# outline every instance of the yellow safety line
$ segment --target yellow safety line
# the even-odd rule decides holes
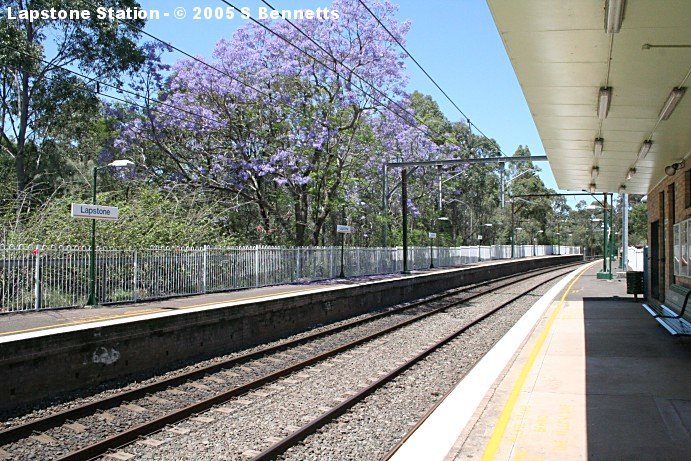
[[[580,272],[569,285],[562,296],[558,305],[550,317],[532,350],[527,361],[524,365],[500,416],[499,420],[494,429],[483,455],[482,460],[487,461],[493,460],[497,453],[519,396],[530,372],[557,316],[563,306],[566,298],[573,286],[580,278],[586,270],[590,268],[592,263],[583,268]]]
[[[162,312],[168,312],[172,310],[183,310],[225,303],[229,305],[235,303],[274,296],[311,291],[315,291],[315,287],[306,289],[292,290],[234,299],[228,300],[221,300],[213,302],[178,307],[158,308],[145,309],[133,311],[111,316],[99,317],[95,317],[71,322],[67,322],[6,332],[0,332],[0,336],[7,336],[11,335],[38,331],[68,326],[72,326],[130,317],[140,315]]]

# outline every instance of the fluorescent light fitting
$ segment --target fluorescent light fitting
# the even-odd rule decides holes
[[[594,183],[590,183],[589,188],[590,193],[594,193],[596,190],[596,184]]]
[[[630,168],[627,173],[626,179],[629,180],[631,180],[636,173],[636,168]]]
[[[665,120],[669,119],[671,115],[684,95],[687,87],[675,87],[670,93],[663,107],[660,112],[659,117],[660,120]]]
[[[625,0],[607,0],[605,4],[605,29],[606,33],[610,34],[619,32],[623,21],[625,5]]]
[[[597,178],[599,174],[599,167],[595,166],[591,168],[591,179],[593,179],[593,180]]]
[[[599,158],[602,154],[604,141],[603,138],[596,138],[594,142],[594,156]]]
[[[640,148],[638,156],[638,160],[644,159],[646,157],[650,150],[652,146],[653,142],[651,140],[647,140],[645,141],[644,141]]]
[[[609,110],[612,93],[611,87],[601,87],[599,91],[598,103],[598,107],[597,111],[599,120],[602,120],[606,118]]]

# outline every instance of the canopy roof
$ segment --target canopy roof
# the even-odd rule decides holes
[[[661,111],[674,87],[684,87],[691,83],[691,0],[639,0],[623,2],[624,14],[619,33],[607,33],[605,26],[607,11],[607,0],[578,0],[559,2],[552,0],[487,0],[528,103],[558,185],[561,189],[578,190],[589,189],[594,182],[596,191],[617,192],[622,184],[629,193],[645,194],[665,176],[665,168],[691,154],[691,94],[684,95],[668,120],[660,120]],[[603,87],[611,87],[610,107],[605,119],[598,118],[599,93]],[[603,147],[601,157],[594,156],[595,138],[601,138]],[[652,140],[650,151],[642,158],[638,158],[645,140]],[[635,168],[635,174],[627,181],[630,168]],[[593,167],[598,167],[598,175],[593,179]]]

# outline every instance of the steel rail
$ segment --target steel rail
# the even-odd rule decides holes
[[[214,396],[134,427],[96,443],[70,453],[57,459],[57,461],[83,461],[92,459],[101,455],[107,451],[124,445],[133,441],[140,437],[157,431],[170,424],[181,421],[193,415],[207,410],[230,399],[260,387],[303,368],[314,364],[416,322],[422,319],[439,313],[454,306],[488,294],[498,289],[515,284],[518,281],[514,280],[504,284],[450,303],[446,305],[418,315],[392,326],[385,328],[374,333],[318,354],[300,362],[274,372],[269,373],[259,378]],[[519,280],[523,280],[537,276],[550,271],[541,271],[537,274],[532,274]]]
[[[217,363],[187,372],[180,375],[167,378],[96,401],[75,407],[0,431],[0,445],[6,445],[30,436],[36,432],[41,432],[63,424],[69,421],[78,419],[94,413],[116,407],[125,402],[142,398],[151,393],[182,384],[188,381],[200,378],[207,374],[216,373],[226,368],[232,367],[249,361],[312,341],[419,306],[425,304],[441,300],[474,289],[511,279],[516,279],[512,283],[530,278],[535,274],[551,271],[558,265],[539,269],[518,275],[515,274],[461,287],[402,306],[333,327],[296,339],[248,353]]]
[[[458,329],[406,362],[327,412],[314,419],[275,444],[269,447],[252,459],[252,461],[265,461],[273,459],[315,432],[320,428],[345,413],[352,407],[408,369],[412,366],[462,334],[472,327],[493,315],[505,307],[530,293],[541,286],[563,276],[562,273],[539,283],[506,301]]]

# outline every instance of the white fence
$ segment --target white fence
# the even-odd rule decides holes
[[[187,295],[333,278],[340,274],[340,247],[307,247],[295,248],[255,246],[251,247],[152,248],[140,250],[96,249],[96,295],[99,303],[130,302],[180,295]],[[0,245],[0,313],[19,311],[84,305],[88,297],[89,275],[89,247],[57,246]],[[402,270],[403,251],[399,248],[346,248],[344,254],[344,271],[346,276],[352,276],[394,273]],[[434,266],[439,267],[459,266],[487,259],[507,259],[511,257],[511,246],[438,247],[433,248]],[[577,247],[535,246],[515,246],[515,257],[582,253]],[[424,269],[430,267],[430,247],[410,247],[409,252],[409,269]]]

